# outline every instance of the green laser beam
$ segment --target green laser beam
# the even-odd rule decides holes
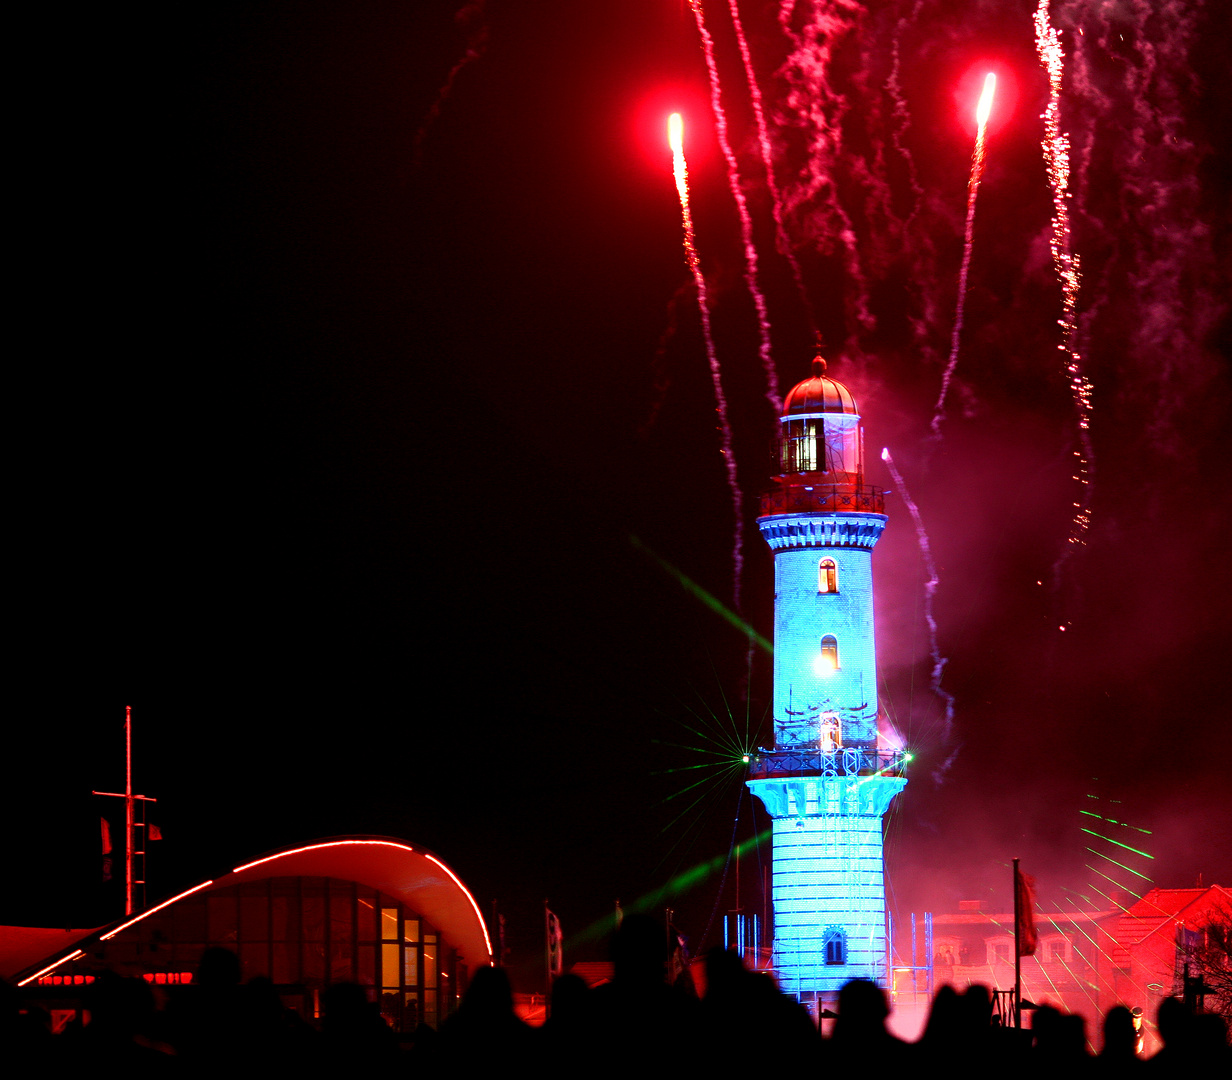
[[[722,682],[717,671],[715,671],[716,683],[723,701],[723,712],[728,723],[724,723],[717,711],[711,709],[698,692],[704,711],[700,713],[695,709],[689,707],[691,713],[708,728],[713,732],[712,741],[731,746],[738,746],[740,741],[734,729],[735,719],[723,691]]]
[[[665,900],[681,893],[722,868],[729,856],[724,852],[700,863],[676,875],[663,884],[622,907],[626,913],[651,911]],[[593,922],[577,934],[576,941],[583,942],[596,939],[611,930],[612,917],[608,915]],[[768,828],[761,833],[737,844],[734,850],[735,854],[743,854],[770,837],[772,830]]]
[[[1098,953],[1102,955],[1111,963],[1112,957],[1099,946],[1097,941],[1088,934],[1077,922],[1073,921],[1071,925],[1089,941]],[[1062,957],[1060,961],[1065,970],[1076,983],[1082,982],[1070,967],[1068,962]],[[1064,938],[1066,936],[1054,918],[1048,919],[1058,934]],[[1112,979],[1106,978],[1109,990],[1113,989]],[[1092,986],[1098,992],[1100,988],[1098,984],[1091,984],[1086,984]],[[1096,975],[1099,976],[1099,970],[1096,966]],[[1080,958],[1083,955],[1076,949]],[[1092,1005],[1097,1004],[1092,999]]]
[[[725,760],[729,760],[733,756],[731,752],[725,749],[717,750],[710,747],[692,745],[655,738],[651,740],[653,745],[659,745],[688,751],[693,753],[709,755]]]
[[[1089,864],[1084,864],[1085,867],[1105,879],[1118,888],[1128,892],[1137,899],[1141,900],[1142,896],[1126,886]],[[1122,904],[1110,895],[1104,892],[1092,884],[1088,883],[1092,889],[1116,907],[1127,913],[1129,912],[1129,908]]]
[[[660,834],[666,832],[673,826],[686,814],[706,798],[710,798],[717,801],[727,791],[731,789],[731,772],[714,776],[705,777],[667,799],[662,800],[664,803],[693,789],[706,785],[696,798],[683,809],[669,822],[660,829]]]
[[[699,713],[686,703],[681,703],[702,725],[701,729],[692,727],[682,720],[676,719],[683,728],[697,738],[714,744],[728,750],[739,748],[740,744],[735,735],[724,727],[718,722],[717,717],[712,717],[708,709],[706,714]]]
[[[1091,898],[1080,892],[1075,893],[1078,896],[1095,910],[1099,911],[1099,905]],[[1062,885],[1062,890],[1068,892],[1073,891]],[[1078,906],[1075,902],[1075,907],[1078,908]]]
[[[1153,831],[1135,826],[1096,814],[1088,811],[1080,810],[1079,813],[1086,816],[1090,816],[1114,825],[1127,828],[1148,835],[1153,835]]]
[[[1153,883],[1151,879],[1145,875],[1117,861],[1110,856],[1086,846],[1085,850],[1116,865],[1121,868],[1141,878],[1149,883]]]
[[[1037,967],[1049,984],[1055,994],[1061,998],[1061,993],[1056,983],[1051,974],[1037,956],[1031,957],[1037,961]]]
[[[634,547],[648,556],[679,583],[685,590],[754,642],[769,655],[773,655],[773,645],[749,624],[710,593],[689,578],[680,570],[665,560],[642,542],[637,536],[629,533],[629,541]]]
[[[660,836],[667,833],[683,818],[702,802],[712,794],[708,791],[704,791],[699,794],[689,803],[673,818],[661,827],[659,831]],[[662,865],[680,845],[689,839],[689,835],[696,827],[698,823],[694,822],[686,826],[685,830],[672,844],[665,853],[659,864]],[[700,819],[704,815],[698,815]]]
[[[713,783],[704,789],[668,823],[660,829],[660,835],[670,835],[671,841],[650,872],[652,876],[656,874],[674,858],[677,868],[703,833],[704,824],[714,807],[718,805],[727,786],[720,778],[711,778]],[[685,815],[690,815],[681,828],[672,832],[673,828]]]
[[[728,767],[734,767],[734,763],[728,762],[707,762],[691,765],[679,766],[657,770],[652,770],[648,775],[652,776],[671,775],[677,773],[702,769],[709,769],[713,770]]]
[[[1085,828],[1081,828],[1080,831],[1104,840],[1115,845],[1131,852],[1149,859],[1155,859],[1152,855],[1115,840],[1111,838]]]
[[[708,776],[700,778],[696,781],[681,788],[674,793],[665,797],[662,801],[665,803],[679,797],[700,786],[705,785],[718,778],[717,776]]]
[[[1112,959],[1109,953],[1100,946],[1096,940],[1092,938],[1075,922],[1075,926],[1090,940],[1098,952],[1110,960]],[[1122,943],[1108,930],[1104,928],[1104,932],[1115,947],[1120,948]],[[1071,899],[1066,898],[1078,914],[1083,914],[1090,917],[1093,913],[1085,912]],[[1099,907],[1082,894],[1078,894],[1094,907]],[[1069,892],[1069,890],[1062,885],[1062,892]]]

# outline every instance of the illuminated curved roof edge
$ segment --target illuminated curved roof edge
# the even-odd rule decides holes
[[[221,877],[204,881],[120,923],[98,935],[97,941],[106,941],[146,918],[191,895],[211,887],[223,887],[273,875],[267,873],[247,874],[252,870],[283,859],[291,859],[291,865],[281,868],[287,876],[336,876],[360,881],[398,898],[431,922],[458,951],[463,960],[473,967],[484,966],[491,963],[491,942],[482,913],[472,893],[446,863],[426,848],[413,846],[401,840],[382,837],[353,836],[328,838],[292,848],[274,851],[239,866]],[[413,861],[405,860],[404,853],[426,861],[445,873],[452,884],[452,889],[465,898],[466,904],[455,909],[442,901],[433,881],[401,888],[380,873],[364,873],[365,864],[362,860],[350,867],[334,867],[345,872],[332,874],[321,872],[330,868],[330,859],[358,849],[387,849],[383,854],[393,856],[393,861],[380,867],[386,873],[414,868]],[[79,947],[22,980],[16,985],[23,986],[84,953]],[[366,868],[375,872],[378,868],[369,861]],[[379,885],[366,878],[379,879]],[[306,863],[312,871],[303,871]]]

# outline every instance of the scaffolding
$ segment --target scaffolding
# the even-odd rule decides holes
[[[934,990],[933,947],[933,912],[923,912],[923,947],[921,956],[919,937],[919,923],[914,912],[910,913],[910,963],[895,963],[895,924],[892,912],[887,911],[887,929],[888,951],[891,967],[891,987],[892,1001],[896,1007],[927,1006],[931,1000]]]

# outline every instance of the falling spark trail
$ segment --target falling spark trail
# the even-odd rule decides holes
[[[892,114],[897,122],[891,132],[893,145],[907,166],[909,183],[913,197],[912,209],[903,226],[905,233],[920,210],[924,196],[924,191],[919,181],[914,159],[902,141],[910,125],[910,113],[899,80],[901,49],[901,36],[908,23],[915,23],[923,0],[915,0],[911,13],[899,20],[893,36],[891,69],[886,87],[894,104]]]
[[[721,375],[712,333],[707,289],[696,248],[694,230],[689,202],[687,167],[683,151],[682,118],[675,112],[669,119],[669,143],[672,151],[674,177],[682,212],[683,242],[687,262],[696,284],[703,334],[720,423],[721,443],[735,518],[733,545],[733,608],[741,611],[742,547],[743,518],[741,493],[738,483],[727,405],[721,382]]]
[[[751,53],[739,13],[737,0],[727,0],[749,88],[751,103],[756,125],[760,154],[765,174],[775,228],[776,248],[788,261],[798,293],[801,299],[812,336],[816,336],[818,332],[816,315],[805,285],[802,271],[784,224],[782,196],[777,184],[763,100],[751,59]],[[774,393],[778,393],[776,379],[773,385]]]
[[[914,224],[925,204],[925,193],[914,158],[905,142],[912,119],[901,81],[902,41],[909,27],[913,27],[917,22],[924,0],[915,0],[911,11],[900,18],[894,30],[891,48],[891,68],[886,83],[886,90],[893,104],[891,112],[893,123],[890,129],[892,147],[906,166],[906,179],[912,198],[910,210],[901,223],[901,244],[916,251],[916,267],[909,279],[910,295],[918,301],[918,314],[908,314],[908,321],[917,352],[931,362],[936,355],[936,349],[932,343],[932,329],[937,323],[936,251],[929,229],[915,231]]]
[[[767,382],[766,396],[777,413],[781,411],[781,397],[778,390],[777,377],[771,353],[771,330],[764,296],[758,284],[758,255],[754,244],[752,224],[746,199],[741,184],[738,163],[730,143],[725,112],[722,104],[720,78],[714,54],[713,40],[705,24],[701,0],[689,0],[702,44],[708,74],[711,106],[715,119],[717,137],[727,168],[729,186],[739,214],[741,234],[745,257],[745,278],[756,312],[759,330],[759,354]]]
[[[963,324],[968,275],[973,244],[973,230],[977,198],[985,160],[985,131],[996,83],[995,73],[988,73],[977,109],[977,128],[968,187],[967,211],[964,238],[964,246],[959,277],[955,316],[952,328],[950,352],[931,426],[934,437],[939,437],[945,402],[957,362]]]
[[[421,162],[423,145],[428,133],[438,118],[456,80],[463,69],[483,56],[487,48],[489,37],[489,30],[484,11],[486,0],[470,0],[453,18],[458,25],[470,24],[476,27],[469,35],[466,51],[450,70],[416,133],[414,144],[414,160],[417,167]]]
[[[1079,432],[1079,449],[1075,451],[1077,473],[1074,478],[1080,486],[1080,501],[1075,502],[1068,537],[1068,545],[1053,567],[1055,579],[1074,545],[1084,544],[1091,518],[1092,447],[1090,433],[1092,384],[1085,374],[1077,344],[1078,329],[1076,311],[1081,278],[1079,256],[1073,252],[1068,210],[1070,161],[1068,136],[1060,130],[1059,102],[1064,66],[1064,56],[1058,32],[1049,24],[1049,0],[1040,0],[1034,19],[1037,53],[1049,80],[1049,103],[1043,116],[1045,131],[1042,148],[1053,197],[1054,210],[1050,240],[1051,255],[1062,289],[1062,314],[1058,321],[1063,333],[1059,349],[1066,354],[1065,367],[1077,416]]]
[[[789,127],[800,127],[808,136],[808,163],[799,174],[792,210],[807,212],[809,231],[824,233],[828,241],[836,242],[852,294],[843,303],[849,320],[856,325],[846,333],[846,341],[856,350],[858,333],[875,329],[876,320],[871,310],[868,278],[861,263],[861,251],[852,218],[842,204],[836,176],[842,163],[843,119],[852,107],[846,95],[839,91],[828,76],[848,38],[854,38],[862,7],[857,3],[836,4],[815,0],[803,26],[798,26],[797,0],[779,0],[777,18],[780,28],[792,44],[792,52],[777,74],[787,82],[787,90],[778,119]],[[820,205],[808,205],[816,198]]]
[[[911,496],[888,448],[883,448],[881,455],[891,474],[895,487],[911,515],[928,576],[925,586],[924,614],[929,630],[930,653],[933,663],[931,679],[932,690],[944,703],[944,742],[948,743],[951,735],[955,698],[941,687],[942,677],[948,659],[939,654],[938,631],[933,609],[934,598],[939,582],[939,575],[931,551],[930,542],[917,506]],[[953,752],[934,774],[934,778],[939,780],[948,769],[954,757]]]
[[[1205,40],[1218,25],[1217,4],[1135,3],[1089,5],[1084,24],[1067,44],[1066,71],[1070,94],[1079,102],[1078,124],[1095,129],[1094,154],[1086,154],[1092,140],[1084,138],[1071,181],[1070,213],[1083,216],[1096,245],[1093,265],[1084,264],[1082,328],[1077,346],[1080,354],[1107,341],[1103,326],[1128,295],[1133,298],[1132,318],[1121,317],[1117,331],[1128,331],[1117,367],[1153,405],[1141,433],[1151,453],[1177,464],[1205,440],[1195,439],[1194,416],[1223,361],[1211,347],[1229,311],[1228,262],[1217,255],[1212,238],[1221,234],[1203,208],[1210,137],[1187,111],[1190,102],[1216,99],[1215,68],[1206,69],[1198,57],[1210,54]],[[1088,166],[1095,173],[1105,167],[1115,172],[1115,185],[1083,179]],[[1092,113],[1107,119],[1094,126],[1086,120]],[[1118,73],[1110,80],[1110,59]]]

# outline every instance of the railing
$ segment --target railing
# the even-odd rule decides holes
[[[1017,1027],[1017,1001],[1014,989],[1000,990],[995,988],[992,992],[992,1025],[1006,1028]]]
[[[902,772],[905,762],[905,751],[890,749],[847,747],[830,751],[805,750],[764,751],[754,755],[750,764],[749,779],[783,778],[798,776],[869,776],[875,774],[897,776]]]
[[[815,485],[807,487],[794,483],[763,495],[760,502],[760,516],[801,512],[822,512],[884,513],[885,490],[867,485]]]

